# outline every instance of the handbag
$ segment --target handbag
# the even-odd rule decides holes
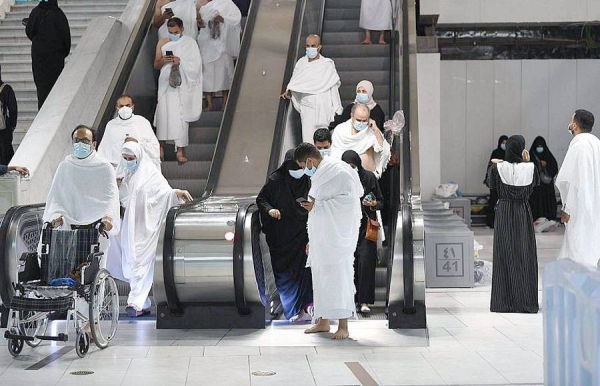
[[[378,240],[378,236],[380,227],[380,223],[375,219],[371,219],[363,209],[363,211],[365,214],[367,218],[367,222],[366,233],[365,238],[370,241],[375,242],[379,241]]]
[[[181,74],[180,73],[179,66],[177,65],[172,65],[171,67],[169,79],[169,85],[174,88],[176,88],[180,86],[182,82]]]
[[[545,167],[541,168],[540,176],[541,182],[545,184],[549,184],[552,183],[553,179],[547,171]]]

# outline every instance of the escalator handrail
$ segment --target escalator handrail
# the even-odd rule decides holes
[[[137,57],[144,41],[152,25],[154,10],[157,0],[144,0],[144,9],[133,28],[132,32],[119,63],[99,111],[94,121],[93,127],[98,130],[99,143],[101,141],[106,124],[111,120],[114,113],[113,105],[114,107],[119,97],[120,97],[128,82]]]
[[[245,231],[246,219],[250,209],[256,205],[253,201],[252,203],[240,204],[236,217],[236,221],[234,237],[233,256],[233,277],[235,304],[238,310],[238,314],[243,315],[249,315],[251,311],[247,304],[245,295],[244,262],[244,257]]]
[[[291,32],[287,58],[284,73],[282,88],[282,92],[285,92],[288,84],[292,76],[299,55],[302,38],[302,29],[305,19],[305,11],[308,0],[299,0],[296,4],[295,17]],[[286,99],[282,99],[279,103],[273,137],[273,142],[266,180],[280,165],[280,159],[285,133],[284,129],[287,121],[290,101]],[[317,30],[315,33],[321,36],[323,28],[325,4],[325,0],[320,0],[320,12]]]
[[[10,303],[10,291],[7,290],[11,283],[11,276],[9,264],[7,257],[9,253],[9,249],[12,244],[12,240],[8,240],[10,230],[14,222],[24,211],[28,211],[32,209],[39,209],[45,207],[44,203],[30,205],[16,206],[10,208],[5,215],[0,226],[0,262],[2,266],[0,269],[0,283],[3,283],[0,287],[0,300],[7,308]]]
[[[172,314],[177,315],[182,313],[182,307],[178,296],[174,277],[175,229],[176,220],[180,214],[192,211],[203,205],[203,203],[211,197],[216,186],[224,158],[224,152],[220,150],[226,147],[231,129],[233,114],[237,104],[239,91],[242,83],[244,69],[257,16],[257,11],[260,5],[260,0],[253,0],[251,3],[243,35],[239,54],[227,103],[225,107],[218,138],[206,187],[204,194],[191,202],[171,208],[167,214],[163,244],[163,269],[165,292],[167,306]]]

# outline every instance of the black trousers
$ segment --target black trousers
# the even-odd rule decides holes
[[[13,141],[13,131],[11,128],[7,128],[4,130],[0,130],[0,165],[9,165],[10,161],[14,155],[14,151],[12,143]]]
[[[375,276],[377,260],[377,243],[367,240],[363,235],[359,240],[357,249],[355,253],[355,280],[356,294],[355,299],[356,303],[360,304],[364,303],[371,304],[375,303]]]

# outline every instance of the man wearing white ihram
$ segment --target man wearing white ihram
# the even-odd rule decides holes
[[[158,101],[153,124],[157,127],[157,136],[160,142],[161,161],[164,157],[164,142],[169,141],[174,141],[177,151],[177,161],[181,164],[187,163],[187,159],[184,154],[184,149],[189,143],[188,131],[190,122],[198,121],[202,111],[202,63],[200,53],[196,41],[190,37],[183,34],[184,28],[181,19],[174,17],[168,21],[169,38],[160,39],[157,45],[154,63],[154,68],[161,71],[158,82]]]
[[[333,60],[320,55],[321,45],[319,35],[309,35],[306,40],[306,56],[299,59],[295,66],[292,77],[285,91],[281,96],[282,98],[291,99],[294,107],[300,113],[302,125],[302,136],[303,142],[312,143],[313,135],[317,128],[326,127],[333,121],[336,114],[341,114],[343,110],[339,93],[341,82]]]
[[[171,18],[176,17],[183,21],[184,30],[184,34],[195,39],[198,31],[196,24],[196,14],[197,10],[195,0],[158,0],[155,6],[155,10],[154,14],[153,23],[158,30],[159,39],[165,38],[169,38],[167,23]]]
[[[360,28],[365,29],[366,36],[362,44],[372,44],[371,35],[371,31],[380,31],[379,44],[386,44],[384,32],[392,29],[392,9],[391,0],[361,0],[360,20],[359,23]]]
[[[199,45],[203,62],[203,74],[204,82],[203,87],[208,105],[207,110],[214,110],[213,97],[213,92],[223,92],[222,109],[226,104],[234,73],[234,60],[239,54],[240,49],[241,19],[241,14],[238,7],[230,0],[199,0],[198,25],[200,29],[197,40]]]
[[[339,326],[332,338],[337,340],[349,338],[348,320],[355,312],[354,296],[355,292],[354,279],[354,254],[358,240],[360,223],[362,216],[360,199],[363,195],[363,188],[357,172],[344,162],[332,157],[323,157],[315,145],[303,143],[296,148],[294,157],[299,166],[304,167],[304,173],[311,178],[311,188],[308,194],[308,200],[301,204],[309,213],[307,226],[309,239],[307,266],[311,266],[313,285],[314,309],[314,318],[321,318],[318,323],[304,332],[308,333],[330,332],[330,319],[339,319]]]
[[[117,170],[117,177],[122,177],[119,174],[123,169],[118,167],[122,161],[121,148],[127,137],[135,138],[142,147],[149,158],[160,171],[160,148],[159,143],[149,121],[142,116],[133,114],[135,106],[132,98],[127,95],[122,95],[117,101],[116,108],[118,116],[107,123],[101,143],[98,149],[98,155],[111,163]]]
[[[561,199],[563,204],[561,219],[565,226],[565,231],[563,245],[559,255],[560,258],[568,258],[593,268],[598,266],[600,255],[600,224],[598,220],[600,214],[600,140],[591,133],[595,118],[591,112],[584,110],[578,110],[574,113],[568,128],[573,137],[555,183],[560,192]]]

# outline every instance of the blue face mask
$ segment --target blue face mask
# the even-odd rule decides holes
[[[317,57],[318,55],[318,48],[314,47],[307,47],[306,50],[306,55],[309,59],[313,59]]]
[[[179,40],[182,37],[178,34],[175,34],[169,33],[169,37],[171,41],[175,42]]]
[[[364,122],[354,121],[353,126],[356,130],[360,132],[368,127],[368,122]]]
[[[357,93],[356,95],[356,99],[358,103],[365,104],[369,101],[369,97],[368,94],[364,93]]]
[[[544,149],[543,147],[537,147],[536,150],[537,153],[539,154],[543,153]]]
[[[331,149],[322,149],[318,151],[320,152],[320,153],[322,157],[329,156],[331,153]]]
[[[138,164],[137,159],[131,160],[127,160],[123,159],[123,165],[125,169],[131,173],[135,172],[137,170]]]
[[[92,149],[90,144],[82,143],[83,142],[73,143],[73,154],[76,158],[80,159],[84,159],[88,157],[91,153]]]
[[[299,179],[303,177],[305,173],[304,174],[304,169],[300,169],[296,170],[289,170],[289,172],[290,176],[296,179]]]
[[[305,175],[309,177],[312,177],[315,173],[317,169],[313,164],[312,168],[308,169],[310,168],[305,167],[303,170]]]
[[[502,143],[500,147],[501,147],[502,150],[506,150],[506,144],[504,143]]]

